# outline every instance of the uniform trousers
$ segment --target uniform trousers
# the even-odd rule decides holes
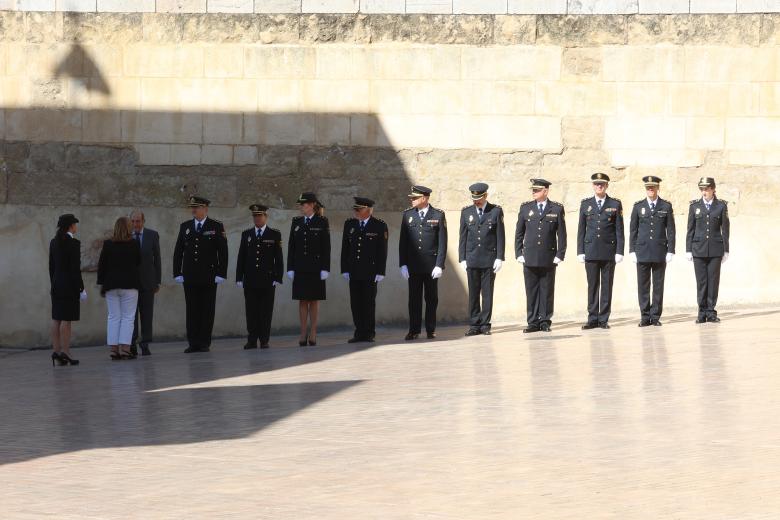
[[[410,320],[409,332],[415,334],[421,333],[423,310],[423,297],[425,302],[425,327],[427,333],[433,333],[436,329],[438,298],[438,279],[433,279],[429,273],[411,273],[408,281],[409,293],[409,300],[408,304]]]
[[[184,282],[184,288],[186,307],[186,319],[187,337],[190,348],[209,348],[211,343],[215,312],[215,307],[217,284],[188,284]]]

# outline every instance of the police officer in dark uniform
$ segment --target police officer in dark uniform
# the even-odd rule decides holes
[[[585,264],[588,286],[588,321],[582,328],[586,330],[596,328],[609,329],[608,320],[610,315],[615,265],[623,260],[624,248],[624,233],[623,210],[621,201],[608,196],[606,192],[610,178],[605,173],[596,173],[591,176],[595,196],[583,199],[580,206],[577,245],[578,259]]]
[[[469,336],[481,334],[490,335],[494,284],[496,274],[502,267],[505,256],[505,241],[504,218],[502,207],[487,202],[488,185],[484,183],[476,183],[469,187],[473,204],[465,207],[461,210],[459,240],[459,263],[467,274],[469,297],[470,327],[464,335]]]
[[[543,179],[531,179],[533,200],[523,203],[519,211],[515,240],[515,252],[517,261],[523,265],[527,304],[527,319],[528,325],[523,332],[530,333],[541,331],[549,332],[554,308],[554,293],[556,266],[564,260],[567,244],[567,235],[563,205],[548,199],[550,182]]]
[[[672,204],[658,196],[661,179],[655,176],[644,176],[643,181],[646,189],[647,197],[635,203],[633,207],[630,221],[629,244],[630,257],[637,266],[638,297],[641,315],[639,326],[643,327],[651,325],[658,326],[663,325],[660,321],[663,305],[664,283],[666,264],[672,261],[675,250],[675,224]],[[652,299],[651,296],[651,279],[652,281]]]
[[[384,279],[387,258],[388,228],[385,222],[373,216],[374,200],[362,197],[354,197],[353,209],[355,217],[347,220],[344,225],[341,254],[341,271],[344,278],[349,281],[351,307],[355,329],[354,336],[347,342],[373,342],[375,335],[375,313],[377,289],[378,283]]]
[[[691,200],[687,225],[686,246],[686,255],[689,261],[693,260],[697,284],[698,315],[695,323],[716,322],[720,321],[715,308],[718,296],[721,264],[728,259],[729,251],[730,222],[728,213],[727,202],[716,197],[715,192],[716,186],[715,179],[710,177],[702,177],[698,184],[703,198]]]
[[[207,217],[210,200],[192,195],[189,200],[188,206],[192,208],[193,219],[183,222],[180,227],[173,255],[173,274],[176,281],[183,284],[185,293],[187,338],[189,346],[184,353],[209,352],[214,320],[217,285],[223,283],[227,276],[228,247],[224,227],[221,222]]]
[[[273,311],[275,292],[275,287],[282,284],[283,273],[284,269],[282,247],[282,239],[280,231],[267,226],[267,213],[268,207],[260,204],[254,204],[249,207],[253,217],[254,226],[242,232],[236,267],[236,282],[238,287],[243,288],[244,293],[248,339],[243,349],[255,349],[259,338],[261,348],[268,348]]]
[[[428,339],[435,339],[436,314],[438,303],[438,279],[442,276],[445,265],[447,248],[447,230],[444,212],[431,206],[429,200],[432,190],[424,186],[412,186],[409,196],[412,207],[403,212],[399,243],[399,263],[402,276],[408,281],[409,291],[408,305],[410,320],[409,331],[405,338],[407,341],[417,339],[421,331],[423,293],[425,300],[425,326]]]

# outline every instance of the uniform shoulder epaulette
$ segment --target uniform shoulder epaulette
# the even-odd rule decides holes
[[[696,203],[702,199],[694,199],[690,201],[690,203],[691,205]]]
[[[267,229],[271,231],[273,231],[277,233],[281,234],[281,231],[275,228],[272,228],[268,227]]]
[[[214,219],[210,217],[209,216],[210,220],[212,220],[218,224],[223,225],[224,227],[224,225],[220,220]]]
[[[621,199],[613,197],[609,197],[612,199],[618,202],[621,202],[622,204]]]
[[[473,207],[473,205],[467,205],[463,207],[461,211],[463,211]]]
[[[727,205],[729,202],[727,200],[723,199],[717,199],[719,200],[725,204]]]
[[[404,213],[406,212],[414,209],[413,207],[409,207],[405,209],[404,212]]]
[[[304,218],[305,217],[298,215],[300,216],[294,216],[292,220],[293,220],[293,222]]]
[[[548,199],[548,202],[553,205],[561,207],[563,207],[563,204],[559,202],[551,200]]]
[[[383,224],[386,224],[385,221],[379,218],[375,217],[373,217],[374,219]]]
[[[585,202],[592,198],[593,198],[593,196],[589,196],[584,198],[581,200],[581,202]]]
[[[635,205],[638,205],[643,203],[646,199],[641,199],[637,201],[633,204]]]
[[[521,204],[521,208],[525,206],[530,205],[535,203],[535,201],[531,200],[529,201],[524,202]]]
[[[328,221],[328,220],[327,216],[323,215],[320,215],[319,218],[321,218],[323,220]]]

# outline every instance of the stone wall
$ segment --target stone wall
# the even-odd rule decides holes
[[[683,259],[687,202],[698,195],[695,181],[704,174],[719,179],[718,195],[729,201],[733,223],[732,258],[723,269],[722,305],[777,303],[771,279],[780,269],[772,250],[778,239],[780,163],[780,15],[466,15],[69,13],[4,11],[0,17],[0,233],[5,239],[0,255],[0,345],[45,345],[49,304],[45,253],[58,213],[73,211],[80,217],[87,285],[92,293],[76,331],[78,343],[103,342],[105,310],[91,272],[101,239],[117,217],[138,206],[146,210],[148,225],[161,231],[165,279],[155,323],[159,337],[183,336],[183,293],[171,280],[171,256],[177,225],[189,215],[182,205],[191,192],[213,199],[211,215],[227,224],[233,265],[240,231],[252,224],[246,206],[257,201],[272,206],[271,224],[287,235],[297,193],[312,189],[322,195],[332,223],[336,275],[341,226],[353,195],[368,195],[378,200],[378,215],[391,224],[389,275],[379,291],[380,322],[403,323],[406,288],[397,271],[397,230],[408,187],[417,182],[434,188],[433,204],[449,211],[451,259],[443,281],[441,317],[450,321],[462,320],[466,311],[465,279],[456,264],[458,210],[469,201],[466,186],[480,179],[491,184],[491,199],[506,208],[508,257],[511,261],[517,208],[528,197],[529,178],[540,176],[553,182],[551,197],[567,205],[570,250],[558,276],[557,316],[583,319],[586,299],[584,269],[575,259],[578,202],[590,193],[589,174],[604,170],[612,177],[611,194],[623,200],[626,211],[645,193],[640,178],[651,173],[663,177],[662,196],[674,202],[678,224],[678,257],[667,272],[666,306],[690,310],[696,303],[692,266]],[[525,319],[522,269],[512,260],[500,274],[495,321]],[[243,334],[243,296],[232,284],[219,288],[217,335]],[[328,283],[329,300],[323,307],[324,326],[348,325],[346,282],[335,275]],[[627,261],[618,266],[614,305],[617,312],[636,314],[635,267]],[[290,330],[298,321],[287,283],[278,291],[274,327]]]

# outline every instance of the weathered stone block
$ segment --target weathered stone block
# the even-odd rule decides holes
[[[109,44],[113,43],[124,44],[139,42],[143,39],[142,13],[134,13],[121,14],[115,13],[88,13],[68,12],[63,14],[64,41],[75,41],[83,43]]]
[[[122,142],[135,143],[202,143],[203,118],[201,113],[179,112],[145,112],[127,111],[122,113],[121,119],[122,129]]]
[[[759,41],[761,45],[776,45],[780,44],[780,14],[763,14],[761,17]]]
[[[206,78],[243,78],[244,50],[243,46],[232,44],[223,44],[206,47],[204,50],[204,73]]]
[[[495,17],[494,42],[500,45],[534,44],[536,40],[536,16],[500,15]]]
[[[250,46],[245,48],[244,69],[245,77],[252,78],[295,79],[315,78],[316,58],[316,52],[312,47],[282,46],[278,47],[264,46]]]
[[[15,42],[24,41],[26,38],[25,19],[26,13],[19,11],[0,11],[0,39],[4,42]]]
[[[604,123],[603,118],[597,117],[564,117],[562,121],[562,138],[564,148],[603,149]]]
[[[685,14],[675,15],[664,14],[654,15],[650,14],[646,15],[631,16],[627,20],[627,45],[656,45],[666,43],[683,46],[690,36],[691,28],[697,18],[687,14],[687,4]]]
[[[53,141],[70,141],[77,142],[81,140],[82,132],[82,112],[77,110],[41,109],[6,109],[6,138],[10,140]]]
[[[663,150],[668,149],[672,150],[681,148],[685,140],[685,119],[674,117],[610,117],[605,120],[605,149],[642,149]]]
[[[688,119],[686,126],[686,148],[694,149],[715,150],[720,150],[724,147],[725,133],[725,119],[716,117],[698,117]]]
[[[9,172],[22,172],[27,171],[28,161],[30,154],[30,143],[26,141],[4,141],[2,148],[2,158],[6,167]]]
[[[487,15],[470,15],[448,16],[432,14],[414,14],[405,16],[395,15],[374,15],[369,18],[372,43],[389,42],[429,43],[434,44],[462,44],[485,45],[493,43],[495,17]]]
[[[236,144],[242,142],[243,126],[243,115],[240,113],[205,113],[203,116],[203,142],[210,144]]]
[[[465,107],[468,113],[487,114],[524,114],[531,115],[535,113],[535,84],[531,81],[468,81],[466,88],[461,87],[462,95],[456,96],[442,92],[439,96],[439,104],[443,109],[447,109],[447,105],[443,105],[441,101],[447,101]],[[456,90],[457,86],[444,83],[440,89]]]
[[[79,192],[80,180],[77,172],[59,170],[57,171],[42,171],[10,172],[7,177],[7,203],[14,204],[37,206],[60,205],[77,205],[79,201]]]
[[[30,43],[54,43],[63,41],[64,37],[64,17],[62,12],[36,12],[32,11],[24,13],[24,30],[23,35],[26,41]]]
[[[299,20],[300,26],[300,38],[301,42],[320,43],[371,43],[371,33],[369,23],[369,16],[361,14],[325,14],[318,15],[301,16]]]
[[[535,46],[510,46],[508,47],[465,47],[462,51],[462,76],[473,80],[533,80],[537,81],[554,80],[560,78],[561,64],[561,49],[557,47]]]
[[[537,17],[537,43],[544,44],[560,45],[566,47],[572,47],[602,45],[623,45],[626,41],[626,17],[621,15],[587,16],[568,16],[542,15]]]
[[[202,165],[228,165],[232,163],[233,157],[233,147],[225,145],[205,145],[202,147],[201,158]]]
[[[536,113],[548,115],[611,115],[615,113],[617,92],[616,85],[612,83],[590,82],[586,83],[578,82],[538,82],[536,89]]]
[[[689,33],[685,43],[689,45],[747,45],[756,46],[760,43],[761,25],[761,15],[755,14],[707,14],[703,15],[692,15],[695,19],[694,23],[689,24]]]
[[[90,171],[109,172],[117,174],[131,174],[135,172],[136,158],[134,148],[127,146],[97,146],[70,144],[65,147],[65,161],[67,168],[76,171]]]
[[[566,48],[563,50],[562,63],[562,76],[565,78],[575,78],[579,77],[592,78],[600,78],[602,67],[602,52],[600,48],[580,47],[582,48]]]
[[[660,82],[630,82],[628,83],[619,83],[617,89],[617,104],[616,108],[617,114],[632,115],[665,115],[669,113],[670,99],[670,89],[668,83]]]
[[[233,159],[233,164],[238,165],[253,165],[258,163],[258,150],[256,146],[237,146],[234,148]]]
[[[684,75],[685,49],[678,47],[646,47],[608,46],[603,48],[603,65],[602,76],[605,81],[675,81]]]

